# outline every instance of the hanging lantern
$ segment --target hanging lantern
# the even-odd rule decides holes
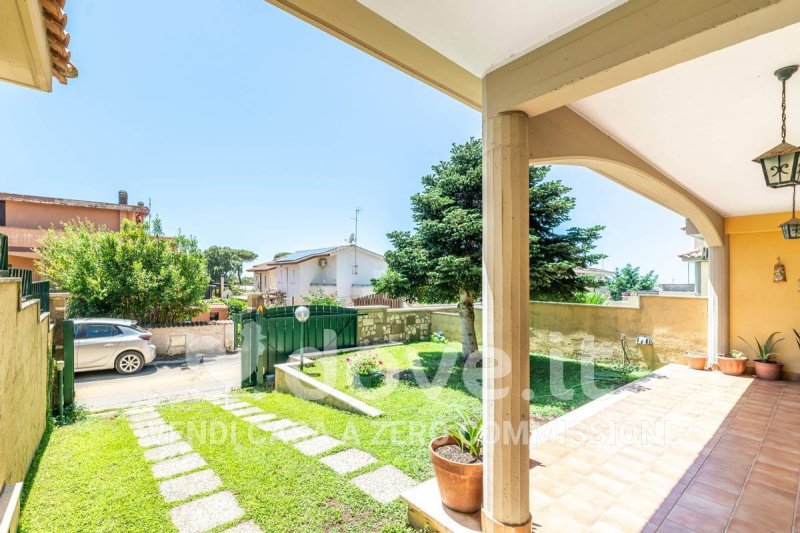
[[[780,225],[783,233],[784,239],[800,239],[800,220],[796,216],[795,204],[796,198],[796,187],[793,188],[792,217],[792,218]]]
[[[776,70],[775,75],[782,84],[781,113],[781,143],[753,160],[761,165],[766,183],[769,187],[776,188],[800,184],[800,169],[798,165],[800,161],[800,148],[786,142],[786,82],[798,69],[797,64]]]

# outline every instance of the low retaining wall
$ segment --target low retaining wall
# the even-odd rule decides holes
[[[280,392],[289,393],[303,399],[332,406],[347,411],[372,417],[377,417],[383,415],[381,411],[367,404],[313,378],[303,373],[297,367],[299,363],[286,363],[275,366],[275,389]]]
[[[157,356],[169,356],[230,353],[234,351],[234,333],[233,320],[211,322],[152,325],[145,326],[147,330],[152,333],[151,341],[156,347]]]
[[[530,302],[529,310],[531,351],[574,358],[589,356],[599,360],[622,361],[620,335],[624,334],[628,337],[629,356],[652,367],[672,362],[685,363],[685,352],[705,353],[707,341],[707,298],[640,296],[638,306],[595,305],[540,302]],[[442,331],[449,340],[460,340],[460,319],[455,308],[432,312],[432,332]],[[482,309],[476,305],[476,332],[480,343],[482,335]],[[636,346],[635,341],[639,334],[653,338],[653,346]]]

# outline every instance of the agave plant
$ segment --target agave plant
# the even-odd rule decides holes
[[[774,338],[781,333],[779,332],[772,332],[762,344],[757,338],[754,338],[757,349],[752,346],[747,340],[740,336],[739,337],[750,349],[754,354],[757,361],[764,362],[772,362],[773,358],[776,354],[773,350],[778,343],[784,340],[784,338],[776,339]],[[800,342],[800,337],[797,338]]]
[[[468,453],[477,458],[482,456],[482,419],[479,417],[474,417],[470,415],[459,412],[459,416],[460,420],[453,425],[448,432],[449,436],[454,439],[461,450]]]
[[[793,328],[793,331],[795,335],[795,339],[798,346],[799,349],[800,347],[800,332],[798,332],[798,330]]]

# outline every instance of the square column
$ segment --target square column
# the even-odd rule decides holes
[[[483,200],[483,380],[484,456],[482,527],[485,532],[504,532],[531,531],[531,518],[529,507],[529,396],[530,392],[529,323],[529,178],[528,116],[521,112],[508,112],[484,118]]]
[[[728,352],[729,336],[728,315],[729,311],[728,298],[728,276],[727,251],[725,246],[710,246],[708,250],[708,333],[707,337],[708,351],[708,365],[717,364],[717,355]]]

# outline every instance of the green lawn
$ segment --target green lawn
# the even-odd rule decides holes
[[[175,530],[169,518],[168,507],[161,497],[156,482],[131,430],[123,419],[111,420],[88,420],[62,427],[56,427],[45,437],[26,480],[20,520],[20,532],[169,532]]]
[[[315,458],[305,456],[288,444],[277,439],[209,402],[183,402],[160,407],[161,415],[181,433],[223,481],[225,488],[232,491],[250,519],[258,523],[265,532],[310,531],[389,532],[406,531],[406,506],[398,500],[383,506],[349,483],[348,479],[385,464],[379,463],[345,476],[338,475]],[[244,398],[252,400],[269,411],[299,419],[298,413],[317,406],[291,396],[279,394],[255,395],[243,394]],[[339,416],[339,412],[328,413],[326,409],[310,409],[312,419],[330,415]],[[329,451],[333,454],[346,446]]]

